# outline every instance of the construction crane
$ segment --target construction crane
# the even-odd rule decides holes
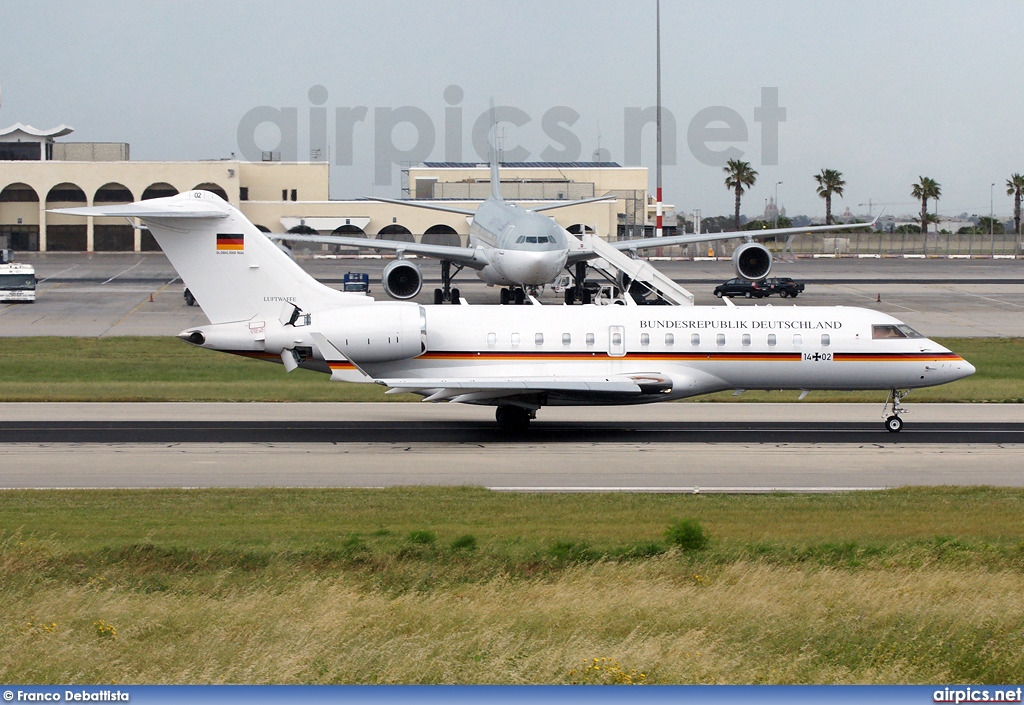
[[[885,206],[908,205],[908,202],[875,202],[870,198],[869,201],[865,203],[859,203],[858,207],[868,206],[868,218],[872,217],[873,213],[873,206]]]

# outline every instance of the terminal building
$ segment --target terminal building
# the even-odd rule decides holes
[[[79,218],[47,212],[51,209],[137,201],[199,189],[211,191],[240,209],[261,231],[277,233],[328,234],[457,245],[466,243],[470,223],[466,216],[362,199],[330,200],[328,162],[301,162],[220,160],[198,161],[132,161],[127,143],[90,143],[58,141],[74,130],[65,125],[42,131],[19,123],[0,131],[0,242],[18,251],[146,251],[159,249],[151,235],[122,218]],[[624,167],[612,162],[527,162],[502,165],[502,195],[527,207],[534,203],[611,196],[614,200],[569,207],[551,212],[556,221],[572,233],[593,232],[606,239],[634,238],[652,234],[654,205],[648,193],[648,173],[645,167]],[[444,200],[445,204],[472,209],[491,192],[488,164],[429,162],[402,170],[402,199]]]

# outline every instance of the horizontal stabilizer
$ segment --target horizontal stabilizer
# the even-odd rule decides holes
[[[228,212],[214,203],[208,203],[201,201],[181,203],[171,203],[169,199],[160,199],[161,203],[153,201],[143,201],[134,203],[100,206],[53,209],[48,212],[70,215],[101,217],[158,218],[220,219],[228,217]]]

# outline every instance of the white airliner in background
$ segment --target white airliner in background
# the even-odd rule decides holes
[[[671,400],[730,389],[852,390],[865,389],[891,390],[887,429],[900,431],[900,401],[910,389],[947,383],[973,374],[973,365],[887,314],[859,308],[775,306],[654,307],[636,306],[423,306],[410,302],[377,302],[364,295],[336,291],[316,281],[232,206],[210,192],[194,191],[135,203],[55,210],[69,215],[141,217],[212,323],[185,330],[178,337],[200,347],[281,362],[289,372],[299,366],[329,374],[334,380],[378,383],[396,391],[420,393],[426,400],[492,405],[502,428],[524,429],[542,406],[635,404]]]
[[[587,262],[600,257],[543,212],[591,202],[614,201],[614,197],[606,196],[574,201],[562,201],[526,208],[504,200],[500,192],[499,164],[491,151],[491,195],[473,210],[421,200],[371,199],[401,206],[457,213],[472,218],[468,247],[437,245],[330,235],[268,234],[274,240],[311,242],[394,252],[399,256],[382,272],[382,288],[391,298],[410,301],[421,292],[423,278],[418,266],[403,257],[408,254],[440,259],[442,287],[434,291],[434,303],[459,303],[460,291],[451,286],[453,276],[464,268],[474,269],[478,277],[489,285],[502,286],[501,304],[526,302],[526,289],[537,289],[553,282],[565,268],[574,268],[575,288],[566,291],[566,303],[589,303],[589,294],[584,287]],[[770,251],[754,239],[872,227],[873,223],[866,223],[719,233],[692,234],[609,242],[610,247],[635,254],[646,249],[738,239],[747,240],[734,250],[732,259],[737,275],[752,281],[761,281],[770,274],[773,259]],[[629,284],[619,281],[621,288],[629,288]]]

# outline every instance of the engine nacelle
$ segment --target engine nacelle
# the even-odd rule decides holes
[[[772,255],[766,247],[757,242],[746,242],[737,247],[734,251],[732,258],[737,274],[741,277],[753,281],[761,281],[769,275],[772,265]]]
[[[399,259],[392,262],[383,270],[382,279],[382,285],[388,296],[400,300],[408,300],[417,296],[421,291],[423,279],[418,267],[408,261]]]
[[[352,306],[334,309],[315,316],[320,331],[335,348],[357,364],[401,360],[419,356],[425,351],[426,331],[426,314],[422,307],[414,303],[378,302],[368,306]]]

